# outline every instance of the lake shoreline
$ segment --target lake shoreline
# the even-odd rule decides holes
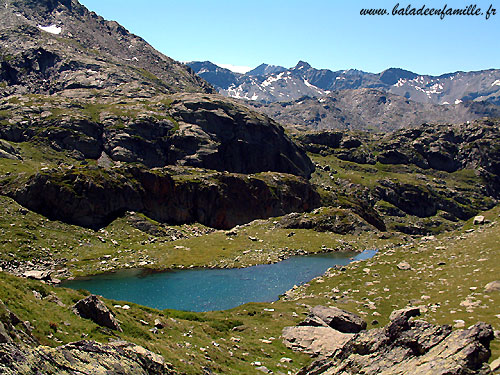
[[[208,269],[212,270],[223,269],[239,269],[262,265],[275,264],[297,256],[306,256],[327,254],[336,253],[352,253],[354,256],[361,253],[367,249],[351,249],[347,251],[340,249],[334,249],[328,248],[328,249],[316,252],[310,252],[300,249],[295,250],[291,249],[284,252],[280,252],[277,259],[274,259],[268,262],[248,263],[242,263],[235,266],[230,266],[227,264],[222,265],[218,264],[213,265],[197,266],[192,267],[183,265],[177,265],[174,267],[154,267],[156,264],[149,264],[142,267],[114,268],[101,272],[92,273],[75,276],[71,276],[60,279],[63,284],[66,281],[79,280],[91,277],[98,276],[111,275],[121,271],[134,270],[141,270],[150,274],[157,273],[172,272],[184,270],[199,270]],[[226,259],[220,259],[219,263],[223,262]]]

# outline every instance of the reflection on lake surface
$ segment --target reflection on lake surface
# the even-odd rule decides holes
[[[93,293],[112,299],[131,302],[159,309],[172,309],[194,311],[205,311],[229,309],[248,302],[268,302],[277,300],[279,296],[294,286],[302,284],[324,273],[327,269],[336,265],[346,265],[352,261],[366,259],[374,256],[377,250],[367,250],[360,254],[348,253],[333,253],[293,257],[275,264],[260,265],[238,269],[200,269],[147,273],[142,270],[124,270],[111,274],[101,275],[64,282],[61,286],[77,289],[85,289]]]

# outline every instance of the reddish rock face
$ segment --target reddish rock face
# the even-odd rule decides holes
[[[191,168],[171,168],[148,170],[143,168],[133,167],[106,171],[95,167],[74,169],[65,171],[55,170],[33,176],[20,188],[8,193],[21,204],[50,218],[92,228],[98,228],[106,225],[126,211],[135,211],[140,212],[157,221],[175,224],[197,222],[216,228],[225,229],[257,219],[283,215],[292,212],[305,212],[320,205],[320,197],[310,184],[303,178],[283,173],[265,173],[250,175],[224,173]]]

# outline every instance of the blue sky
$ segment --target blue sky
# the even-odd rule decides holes
[[[469,71],[500,67],[500,1],[478,1],[474,3],[485,12],[491,4],[498,12],[487,21],[484,15],[475,17],[461,16],[449,16],[442,20],[438,17],[406,16],[360,16],[361,8],[387,8],[390,13],[398,1],[276,0],[142,0],[79,0],[88,8],[108,19],[117,21],[130,31],[142,37],[164,54],[181,61],[209,60],[215,63],[254,67],[263,62],[288,67],[294,66],[299,60],[308,61],[313,67],[337,70],[354,68],[370,72],[379,72],[390,67],[399,67],[419,73],[436,75],[459,70]],[[410,4],[418,8],[425,4],[429,7],[442,8],[446,1],[399,2],[401,8]],[[461,8],[471,5],[470,1],[448,1],[450,7]]]

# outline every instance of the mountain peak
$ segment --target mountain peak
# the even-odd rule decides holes
[[[295,70],[304,69],[310,69],[311,67],[312,66],[308,63],[304,61],[300,60],[297,64],[293,69]]]
[[[246,73],[246,75],[253,76],[263,76],[271,74],[274,74],[282,72],[286,70],[286,68],[279,66],[263,63]]]
[[[410,71],[399,68],[389,68],[380,73],[380,80],[384,83],[389,85],[393,85],[397,83],[401,78],[410,80],[415,78],[419,75]]]

